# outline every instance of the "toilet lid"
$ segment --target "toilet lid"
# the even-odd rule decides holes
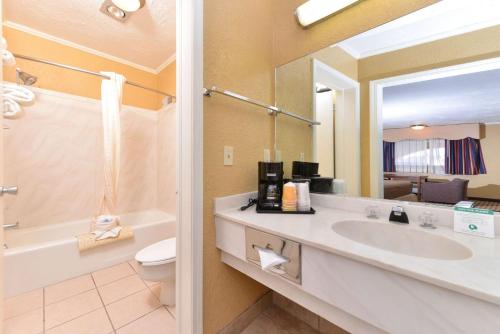
[[[168,262],[175,260],[176,254],[176,238],[170,238],[153,244],[143,249],[137,253],[135,257],[136,261],[146,264],[148,263],[159,262],[163,263]]]

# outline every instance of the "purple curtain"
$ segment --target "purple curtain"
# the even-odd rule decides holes
[[[395,161],[395,144],[396,143],[392,142],[383,141],[383,166],[384,172],[396,172]]]
[[[447,174],[458,175],[469,175],[486,174],[486,169],[479,139],[469,137],[459,140],[446,140],[445,151],[445,171]]]

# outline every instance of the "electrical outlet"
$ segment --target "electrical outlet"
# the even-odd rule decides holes
[[[231,146],[224,146],[224,165],[227,166],[232,166],[234,161],[234,148]]]
[[[300,152],[299,159],[299,161],[304,162],[305,160],[305,156],[304,152]]]
[[[270,149],[264,149],[264,160],[262,161],[267,162],[271,162],[271,154]]]

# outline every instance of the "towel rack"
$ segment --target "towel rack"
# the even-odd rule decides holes
[[[275,106],[265,104],[265,103],[255,100],[227,90],[222,90],[214,86],[208,89],[204,87],[204,96],[211,97],[213,93],[224,95],[229,97],[255,105],[262,108],[267,109],[270,114],[276,114],[274,115],[282,114],[299,120],[307,123],[312,126],[313,125],[319,125],[322,123],[315,121],[311,120],[296,114],[289,112],[283,110]]]

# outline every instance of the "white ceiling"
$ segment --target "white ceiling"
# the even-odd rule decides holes
[[[76,1],[66,0],[4,0],[4,20],[13,25],[19,25],[26,30],[33,30],[66,40],[97,51],[152,70],[156,70],[175,55],[175,15],[176,11],[175,0],[146,0],[146,6],[134,14],[124,23],[116,21],[99,11],[102,0],[80,0]]]
[[[336,44],[358,59],[388,52],[468,32],[500,24],[500,0],[444,0],[398,19]],[[445,21],[442,16],[446,15]]]
[[[443,78],[384,88],[383,94],[383,116],[384,128],[403,128],[415,124],[440,125],[470,123],[500,123],[500,69],[475,73]]]

